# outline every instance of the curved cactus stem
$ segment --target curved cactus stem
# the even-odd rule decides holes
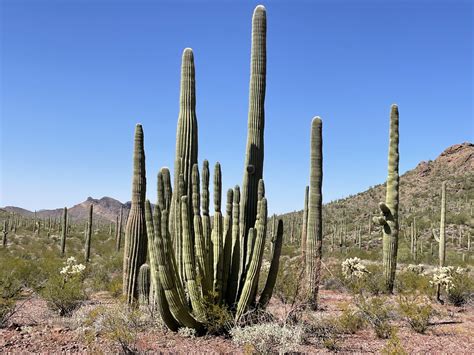
[[[179,324],[173,316],[169,309],[169,306],[159,278],[158,262],[157,255],[157,241],[155,237],[157,233],[161,233],[161,214],[159,206],[155,207],[155,219],[152,218],[151,206],[150,201],[147,200],[145,209],[148,240],[148,247],[150,267],[151,284],[154,291],[154,297],[152,303],[157,305],[161,318],[165,324],[170,330],[175,331],[179,330]]]
[[[184,277],[189,295],[194,315],[200,321],[205,321],[206,315],[197,281],[196,280],[196,270],[193,244],[190,226],[190,218],[188,214],[188,207],[187,196],[183,196],[181,202],[182,223],[183,231],[183,255]]]
[[[256,234],[254,249],[251,262],[245,278],[245,282],[238,302],[236,314],[236,321],[239,321],[241,317],[255,301],[255,297],[258,280],[258,275],[260,271],[263,258],[264,247],[266,235],[267,207],[267,202],[266,198],[262,198],[261,205],[261,209],[259,214],[261,223],[258,223],[257,236]]]
[[[273,247],[273,255],[272,255],[270,267],[265,286],[259,298],[258,307],[264,309],[268,304],[272,296],[274,287],[277,279],[279,267],[279,260],[281,253],[283,238],[283,222],[279,218],[277,227],[276,236],[272,242],[274,246]]]

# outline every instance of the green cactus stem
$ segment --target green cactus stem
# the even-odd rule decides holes
[[[93,204],[91,203],[89,207],[88,220],[87,225],[87,229],[85,245],[85,261],[89,263],[90,256],[91,242],[92,232],[92,228],[93,208]]]
[[[319,117],[315,117],[312,122],[311,127],[311,143],[310,166],[310,181],[308,209],[307,251],[306,258],[306,275],[309,283],[308,288],[308,306],[313,310],[317,309],[318,301],[318,296],[321,268],[322,246],[322,184],[323,174],[322,135],[322,121]]]
[[[264,146],[264,107],[266,83],[266,11],[264,6],[258,5],[254,11],[252,21],[252,34],[251,67],[247,141],[246,151],[240,208],[240,232],[244,240],[243,245],[245,249],[246,237],[250,228],[254,227],[258,211],[257,207],[258,197],[258,184],[263,176]]]
[[[139,304],[142,305],[147,305],[149,304],[150,296],[150,269],[149,265],[145,263],[145,264],[141,265],[138,275],[138,292],[139,298],[138,296]]]
[[[67,214],[67,207],[64,207],[63,212],[62,223],[62,227],[61,246],[61,255],[64,256],[65,252],[66,243],[67,233],[67,219],[68,221]]]
[[[123,266],[123,293],[127,302],[131,304],[136,302],[138,298],[138,291],[137,287],[139,267],[146,262],[147,250],[147,240],[145,216],[146,175],[145,166],[144,138],[142,126],[137,124],[135,130],[133,164],[132,196],[130,212],[128,218],[125,233],[125,240]]]
[[[390,117],[389,150],[388,157],[388,175],[386,185],[386,201],[379,203],[380,216],[374,218],[374,222],[383,227],[383,264],[385,280],[385,287],[387,292],[392,293],[394,284],[397,260],[399,227],[398,217],[399,209],[399,114],[397,105],[392,105]]]

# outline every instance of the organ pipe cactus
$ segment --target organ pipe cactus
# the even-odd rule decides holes
[[[180,207],[182,195],[191,196],[192,192],[192,166],[197,163],[198,150],[196,106],[195,85],[195,76],[194,57],[192,49],[186,48],[183,52],[182,57],[180,95],[180,101],[177,132],[176,137],[176,151],[175,160],[174,183],[175,189],[179,184],[179,180],[181,177],[184,190],[181,194],[176,189],[171,207],[171,232],[174,243],[180,275],[182,276],[184,266],[183,257],[183,241],[181,219],[181,209]],[[191,214],[192,201],[191,197],[188,201],[188,213]],[[192,229],[192,225],[188,226]]]
[[[252,22],[252,35],[251,66],[248,123],[248,130],[246,151],[240,208],[240,232],[244,240],[243,244],[245,247],[248,230],[254,226],[258,210],[257,206],[258,196],[258,184],[263,176],[264,144],[264,107],[266,82],[266,11],[264,7],[260,5],[254,10]]]
[[[391,105],[389,141],[388,166],[388,175],[386,185],[386,201],[379,203],[380,212],[380,216],[374,218],[374,222],[382,226],[383,230],[383,263],[386,291],[391,293],[393,290],[396,269],[398,246],[399,224],[398,220],[399,206],[399,114],[397,105]]]
[[[140,266],[146,262],[147,250],[147,238],[145,220],[145,198],[146,190],[145,159],[143,130],[141,125],[137,124],[135,130],[133,162],[132,198],[131,203],[131,207],[125,231],[125,239],[123,269],[123,293],[126,299],[127,303],[132,304],[138,299],[137,279]]]
[[[87,229],[85,245],[85,261],[88,262],[90,258],[91,241],[92,229],[93,206],[93,204],[90,204],[89,208],[88,217]]]
[[[322,136],[322,121],[319,117],[315,117],[312,122],[311,131],[310,177],[308,211],[307,240],[306,267],[306,275],[309,283],[308,288],[308,304],[311,309],[317,309],[318,301],[318,296],[321,268],[322,246],[322,183],[323,175]]]
[[[250,89],[249,130],[244,182],[245,188],[245,207],[243,207],[239,186],[228,191],[224,214],[221,210],[222,201],[222,174],[220,164],[216,162],[213,181],[214,210],[212,224],[209,212],[209,163],[204,160],[200,177],[197,161],[197,122],[195,113],[194,68],[192,51],[187,49],[183,55],[180,108],[180,115],[178,121],[174,187],[172,192],[168,169],[163,168],[158,175],[157,201],[152,214],[150,201],[146,202],[146,221],[151,282],[156,305],[165,324],[174,331],[182,327],[192,328],[201,334],[212,319],[212,306],[225,306],[238,320],[248,311],[259,307],[264,308],[271,297],[276,280],[284,228],[280,220],[277,235],[273,240],[272,255],[269,274],[264,283],[264,290],[257,303],[259,278],[265,244],[268,212],[263,179],[263,108],[265,77],[265,33],[266,21],[264,8],[260,5],[255,11],[253,21],[252,68]]]
[[[67,207],[64,207],[63,212],[62,223],[62,227],[61,246],[61,255],[64,256],[65,252],[66,243],[67,233],[67,211]]]

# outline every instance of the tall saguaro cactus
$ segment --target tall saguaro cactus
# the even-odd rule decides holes
[[[389,141],[388,166],[388,175],[386,185],[386,201],[379,203],[380,212],[380,216],[374,218],[374,222],[383,227],[383,263],[386,291],[391,293],[393,290],[397,261],[399,226],[398,218],[399,208],[399,115],[398,106],[394,104],[391,107]]]
[[[131,207],[125,231],[125,239],[123,269],[123,293],[126,299],[129,304],[134,303],[138,298],[138,291],[137,287],[139,267],[146,262],[147,248],[147,235],[145,217],[145,204],[146,186],[145,163],[144,140],[142,126],[137,124],[135,130],[135,138],[134,143],[132,193]]]
[[[85,261],[88,262],[90,258],[91,239],[92,233],[92,226],[93,208],[93,204],[91,203],[89,207],[89,211],[87,229],[85,245]]]
[[[310,177],[308,211],[307,238],[306,269],[306,274],[309,282],[308,289],[308,301],[310,309],[316,309],[318,304],[318,294],[321,268],[322,246],[322,188],[323,170],[322,139],[322,121],[319,117],[315,117],[312,122],[311,131]]]
[[[62,223],[62,227],[61,246],[61,255],[64,256],[65,252],[66,242],[68,225],[67,227],[67,207],[64,207],[63,212]]]
[[[263,175],[264,147],[264,107],[266,84],[266,11],[264,7],[260,5],[254,10],[252,22],[252,34],[251,67],[248,121],[248,125],[247,142],[242,190],[240,208],[240,232],[243,237],[245,246],[248,230],[254,226],[257,214],[258,184]]]

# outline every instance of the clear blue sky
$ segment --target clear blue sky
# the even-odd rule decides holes
[[[246,138],[252,12],[258,1],[171,1],[1,0],[1,173],[0,206],[15,205],[30,209],[70,206],[87,198],[109,196],[125,201],[131,197],[133,126],[139,121],[144,127],[147,164],[148,196],[153,202],[156,197],[156,173],[161,166],[173,166],[178,108],[181,52],[186,47],[193,47],[195,55],[199,133],[199,161],[207,157],[212,167],[217,159],[222,163],[224,188],[241,184]],[[421,160],[433,159],[449,145],[473,140],[473,6],[471,1],[288,1],[261,1],[267,7],[267,84],[264,174],[271,213],[301,209],[309,174],[309,135],[311,118],[319,114],[323,120],[324,150],[324,202],[355,193],[386,180],[389,104],[398,103],[400,110],[400,131],[401,172],[413,168]]]

